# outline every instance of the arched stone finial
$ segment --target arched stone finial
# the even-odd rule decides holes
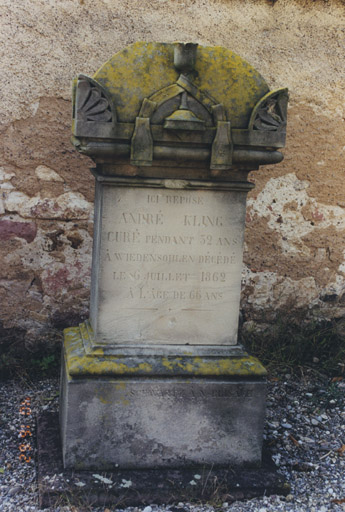
[[[137,42],[118,52],[104,64],[99,69],[93,77],[109,94],[116,108],[119,123],[134,123],[144,98],[151,98],[156,92],[164,89],[174,84],[180,85],[190,93],[196,87],[202,97],[203,104],[207,106],[205,99],[209,96],[215,100],[211,105],[222,103],[228,118],[235,129],[246,129],[253,109],[259,100],[270,91],[266,82],[259,72],[243,59],[226,48],[196,45],[195,76],[191,77],[189,84],[184,74],[180,77],[181,71],[174,66],[174,53],[179,44],[187,46],[183,43]]]
[[[150,43],[138,42],[117,53],[97,71],[92,79],[81,74],[76,82],[74,98],[73,141],[78,150],[92,157],[98,162],[113,166],[130,161],[132,166],[147,167],[139,172],[153,175],[156,171],[147,168],[156,166],[178,167],[185,164],[191,168],[201,166],[218,175],[240,169],[257,169],[260,164],[277,163],[284,157],[277,149],[284,147],[286,134],[287,89],[280,89],[270,92],[267,83],[257,71],[239,56],[223,47],[205,47],[192,43]]]

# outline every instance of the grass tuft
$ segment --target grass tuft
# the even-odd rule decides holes
[[[340,375],[345,375],[345,320],[321,321],[306,321],[290,314],[279,316],[273,325],[266,325],[262,328],[253,322],[246,322],[240,332],[240,341],[252,355],[257,356],[270,372],[293,371],[303,367],[308,367],[331,376]]]
[[[11,333],[6,336],[0,337],[0,380],[4,380],[15,377],[29,377],[33,380],[40,379],[49,376],[57,376],[59,371],[62,340],[62,332],[53,329],[46,331],[34,345],[27,346],[24,341],[24,337],[19,338]]]

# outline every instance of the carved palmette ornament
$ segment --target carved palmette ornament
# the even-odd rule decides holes
[[[288,98],[287,89],[286,88],[273,91],[264,96],[258,103],[253,110],[249,125],[249,129],[265,131],[285,131],[287,119],[287,108]]]
[[[79,75],[75,87],[75,99],[73,116],[74,122],[74,127],[73,134],[78,137],[111,137],[115,135],[115,131],[117,119],[115,108],[107,94],[107,93],[97,81],[85,75]]]
[[[78,79],[76,103],[77,118],[78,120],[95,122],[112,122],[113,118],[113,114],[111,110],[110,103],[98,84],[87,76],[80,75]]]

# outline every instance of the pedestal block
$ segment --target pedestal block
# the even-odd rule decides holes
[[[60,413],[64,463],[66,468],[107,470],[113,470],[117,467],[130,469],[166,467],[211,466],[256,466],[260,465],[265,405],[265,370],[257,360],[244,353],[234,354],[230,357],[214,356],[195,357],[186,355],[177,357],[165,356],[138,357],[90,356],[85,355],[80,328],[65,330],[65,349],[62,376],[62,407]]]

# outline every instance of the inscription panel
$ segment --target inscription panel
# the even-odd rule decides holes
[[[199,190],[195,191],[105,186],[103,190],[101,233],[99,244],[99,283],[97,311],[97,340],[113,344],[176,344],[211,345],[236,344],[240,290],[245,202],[245,192]]]

